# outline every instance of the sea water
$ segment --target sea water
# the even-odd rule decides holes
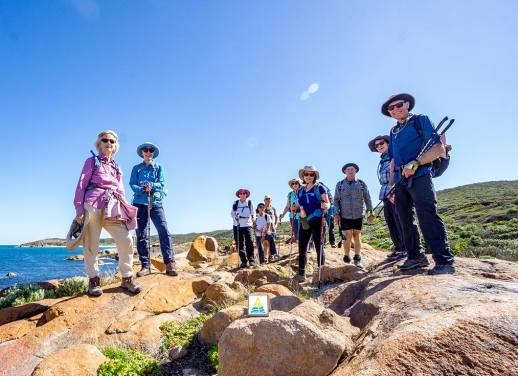
[[[20,247],[9,245],[0,245],[0,289],[11,286],[15,284],[23,284],[34,282],[45,281],[55,279],[62,279],[75,276],[86,276],[84,265],[84,261],[75,261],[65,260],[66,258],[83,253],[81,246],[74,251],[69,251],[64,247]],[[101,276],[112,275],[117,271],[118,265],[118,261],[108,258],[101,258],[103,265],[100,265]],[[15,273],[15,277],[9,278],[5,275],[10,272]],[[100,249],[106,249],[112,247],[100,247]]]

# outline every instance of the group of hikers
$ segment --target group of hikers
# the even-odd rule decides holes
[[[177,276],[172,240],[168,228],[162,203],[166,193],[163,167],[154,161],[160,153],[157,145],[147,142],[137,147],[137,155],[144,160],[133,167],[130,179],[130,186],[134,193],[132,204],[126,202],[121,169],[113,158],[119,149],[118,136],[113,130],[100,132],[94,145],[99,152],[86,160],[77,185],[74,200],[76,217],[67,238],[74,232],[75,246],[82,240],[85,267],[89,280],[88,295],[101,296],[98,257],[99,240],[102,228],[106,229],[116,243],[123,288],[134,294],[141,292],[143,287],[135,281],[133,270],[133,244],[130,231],[136,230],[137,248],[142,269],[135,274],[140,277],[150,273],[150,221],[157,227],[166,275]],[[449,159],[444,143],[427,116],[411,114],[416,102],[413,96],[403,93],[389,97],[381,106],[381,113],[396,120],[388,135],[377,136],[368,143],[369,149],[380,154],[378,177],[381,186],[379,198],[383,205],[384,217],[395,249],[388,256],[392,260],[407,259],[399,267],[403,270],[426,267],[429,263],[420,240],[420,231],[436,265],[427,272],[432,275],[455,273],[454,258],[449,247],[444,224],[437,212],[437,203],[432,178],[441,173],[436,170],[436,161]],[[333,225],[339,226],[344,252],[343,261],[361,267],[361,233],[364,217],[371,224],[375,217],[368,187],[357,175],[360,169],[356,163],[347,163],[342,168],[345,178],[336,184],[334,195],[320,179],[319,171],[314,166],[305,166],[298,171],[298,179],[292,179],[288,182],[291,189],[283,212],[280,216],[272,205],[271,197],[267,194],[254,212],[248,189],[240,189],[236,192],[237,200],[232,204],[233,233],[242,268],[256,265],[253,240],[255,236],[260,263],[280,260],[275,240],[277,236],[276,229],[283,217],[289,213],[291,228],[290,242],[298,242],[298,272],[293,278],[298,282],[304,281],[309,243],[314,243],[319,267],[325,263],[324,238],[327,229],[331,246],[335,246]],[[354,255],[351,259],[351,246],[354,242]],[[265,253],[265,247],[269,248],[269,259]],[[415,214],[420,227],[416,225]]]
[[[384,216],[393,245],[393,251],[387,257],[392,260],[406,259],[399,267],[402,271],[425,267],[429,265],[420,237],[420,231],[436,263],[427,273],[431,275],[455,273],[454,257],[449,247],[444,224],[437,212],[437,203],[432,178],[441,174],[449,163],[444,134],[440,136],[427,116],[410,113],[415,105],[415,98],[409,94],[402,93],[390,97],[381,106],[381,113],[396,120],[388,135],[378,135],[367,143],[370,151],[379,153],[378,178],[380,185],[379,200],[383,206]],[[361,267],[361,233],[364,217],[370,225],[375,218],[368,186],[356,176],[360,169],[356,163],[347,163],[342,168],[345,178],[336,184],[334,195],[326,185],[320,181],[319,171],[314,166],[305,166],[297,172],[300,179],[292,179],[288,183],[292,190],[288,194],[285,208],[279,219],[289,212],[291,231],[290,241],[298,241],[298,273],[293,277],[298,283],[307,280],[305,274],[309,245],[312,240],[317,253],[317,262],[319,269],[325,262],[324,242],[327,227],[329,232],[331,247],[335,246],[333,228],[335,223],[339,226],[344,252],[343,261]],[[254,213],[249,190],[242,188],[235,193],[238,198],[232,208],[234,238],[241,261],[240,267],[255,266],[252,232],[255,227],[260,263],[265,262],[262,247],[262,239],[267,237],[272,245],[272,254],[279,258],[274,242],[277,214],[273,210],[273,219],[264,220],[264,203],[258,205],[257,217]],[[442,160],[444,164],[441,171],[436,162]],[[354,244],[354,255],[351,260],[351,244]],[[415,214],[419,224],[418,229]]]

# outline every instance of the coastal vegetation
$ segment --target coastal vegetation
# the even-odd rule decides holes
[[[157,362],[136,350],[118,347],[110,346],[100,350],[109,360],[101,364],[97,371],[97,376],[115,376],[124,375],[147,376],[156,376],[160,375],[160,368]]]

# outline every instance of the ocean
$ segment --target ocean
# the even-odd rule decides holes
[[[24,284],[32,282],[37,282],[55,279],[62,279],[75,276],[86,276],[83,261],[70,261],[64,259],[74,255],[82,254],[82,248],[80,247],[72,252],[63,247],[34,247],[20,248],[10,245],[0,245],[0,289],[11,286],[15,284]],[[104,264],[100,266],[102,276],[107,275],[112,275],[117,271],[118,265],[116,260],[105,258],[101,258]],[[16,273],[16,277],[9,278],[5,275],[10,272]],[[99,247],[103,249],[112,247]]]

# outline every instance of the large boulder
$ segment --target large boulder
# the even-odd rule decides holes
[[[261,265],[260,267],[252,269],[240,269],[235,278],[235,281],[243,283],[245,285],[254,285],[259,286],[263,284],[270,283],[276,283],[284,279],[285,279],[285,275],[288,275],[287,270],[283,267],[274,263],[273,265]]]
[[[71,375],[78,376],[96,376],[98,367],[108,359],[94,346],[86,344],[80,344],[60,350],[45,358],[35,369],[31,376],[67,376]]]
[[[200,340],[204,343],[210,345],[218,343],[221,336],[226,328],[234,321],[247,315],[247,306],[240,304],[238,304],[222,310],[216,313],[205,322],[200,332]]]
[[[191,247],[186,257],[188,261],[195,262],[203,262],[210,261],[214,260],[218,258],[218,244],[216,239],[202,235],[198,237],[192,242]]]
[[[340,337],[340,333],[333,330],[323,330],[315,324],[293,314],[279,311],[272,311],[269,317],[259,318],[248,318],[235,321],[225,329],[218,345],[220,366],[218,372],[220,376],[248,375],[261,376],[281,375],[290,376],[321,376],[328,375],[336,366],[346,350],[344,342]]]

